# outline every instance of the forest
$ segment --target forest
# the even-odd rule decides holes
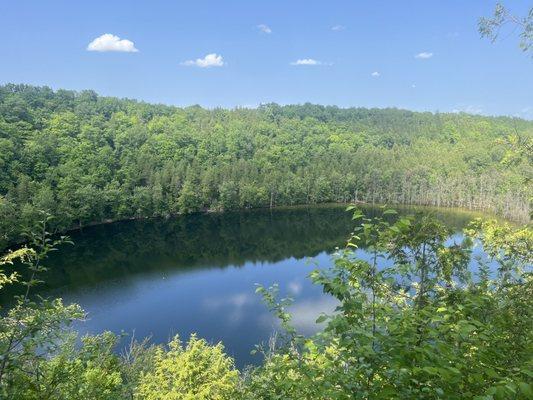
[[[435,113],[388,109],[342,108],[309,104],[291,105],[264,104],[255,109],[206,109],[196,106],[181,108],[102,96],[88,90],[79,92],[26,85],[7,84],[0,87],[0,248],[21,241],[25,232],[32,230],[44,211],[54,217],[49,224],[51,231],[61,231],[114,220],[155,217],[197,212],[333,202],[346,203],[353,202],[426,205],[484,210],[518,221],[528,221],[530,212],[532,164],[533,121],[509,117],[490,117],[460,113]]]

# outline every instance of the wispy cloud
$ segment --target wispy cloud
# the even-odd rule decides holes
[[[271,28],[268,25],[264,24],[259,24],[258,26],[257,24],[257,29],[258,29],[262,32],[267,34],[271,34],[272,32]]]
[[[299,59],[290,63],[290,65],[297,66],[320,66],[318,65],[330,66],[334,64],[327,62],[325,62],[309,58],[305,58],[307,59]]]
[[[331,27],[331,30],[336,31],[341,31],[346,29],[346,27],[342,25],[335,25]]]
[[[132,41],[126,39],[122,39],[117,36],[112,34],[106,33],[96,38],[88,44],[87,49],[88,51],[107,52],[138,52],[138,49],[134,45]]]
[[[371,73],[371,76],[374,77],[380,77],[380,73],[377,71],[375,71]]]
[[[420,59],[427,59],[432,58],[434,54],[431,52],[422,52],[415,55],[415,58]]]
[[[181,63],[181,65],[188,66],[194,66],[202,68],[221,67],[225,65],[225,63],[222,56],[215,53],[210,53],[212,54],[208,54],[203,58],[199,58],[195,60],[188,60]]]
[[[462,112],[470,114],[479,114],[483,113],[483,107],[479,105],[469,105],[461,104],[456,107],[456,108],[452,110],[452,113],[462,113]]]

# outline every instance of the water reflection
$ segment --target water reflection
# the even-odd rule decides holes
[[[235,357],[239,366],[255,361],[250,352],[256,344],[267,341],[277,324],[255,292],[255,283],[268,286],[278,282],[283,293],[295,298],[293,309],[295,326],[304,334],[312,334],[317,328],[314,322],[321,312],[330,312],[335,306],[333,299],[323,294],[320,287],[312,285],[307,276],[317,265],[322,268],[331,265],[330,255],[337,246],[342,246],[353,226],[351,215],[338,206],[277,210],[264,210],[236,213],[197,215],[165,220],[133,221],[89,228],[71,235],[76,246],[64,247],[47,261],[52,270],[43,278],[46,282],[40,294],[61,297],[66,301],[79,303],[88,313],[90,319],[76,327],[83,332],[97,333],[107,330],[132,334],[139,338],[149,336],[156,342],[163,342],[177,332],[184,338],[194,332],[213,342],[222,340],[230,354]],[[440,216],[451,226],[460,228],[472,215],[441,211]],[[364,211],[370,215],[378,211],[369,208]]]

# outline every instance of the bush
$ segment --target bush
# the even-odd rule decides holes
[[[224,349],[221,343],[211,346],[204,340],[192,335],[187,345],[183,347],[178,335],[170,342],[168,351],[158,349],[155,356],[154,370],[142,375],[136,393],[139,399],[150,400],[231,400],[235,399],[239,377],[238,371],[235,369],[233,360],[224,353]]]

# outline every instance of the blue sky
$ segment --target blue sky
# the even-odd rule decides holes
[[[457,110],[487,114],[512,115],[533,119],[533,59],[518,48],[518,36],[509,29],[496,44],[480,38],[477,29],[477,18],[491,14],[496,1],[481,0],[341,1],[332,0],[208,1],[147,0],[143,1],[51,1],[2,0],[0,6],[0,83],[15,82],[78,90],[93,89],[101,94],[175,105],[198,104],[209,107],[254,106],[263,102],[294,103],[308,102],[342,106],[387,107],[391,106],[415,110],[444,111]],[[505,4],[515,13],[524,15],[531,2],[505,0]]]

